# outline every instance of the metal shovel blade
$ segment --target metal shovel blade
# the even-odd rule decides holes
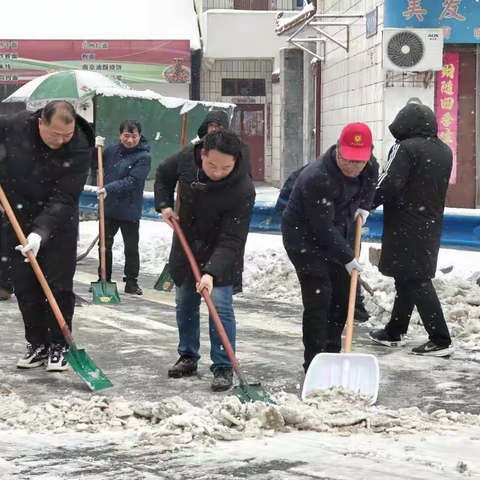
[[[116,283],[110,283],[103,280],[99,282],[91,282],[93,296],[93,300],[94,304],[99,304],[103,305],[110,304],[116,304],[120,303],[120,297],[118,292]]]
[[[371,406],[375,403],[378,395],[380,374],[378,360],[374,355],[366,354],[321,353],[316,356],[310,365],[306,375],[302,393],[302,400],[305,400],[309,391],[313,389],[318,389],[327,390],[334,387],[348,389],[362,394],[371,398]]]
[[[169,292],[173,289],[174,283],[169,271],[169,264],[167,263],[164,268],[160,276],[156,282],[154,286],[154,289],[158,291]]]
[[[86,383],[92,391],[108,388],[114,386],[111,382],[105,375],[96,365],[93,361],[83,349],[77,349],[75,343],[72,343],[69,348],[69,352],[65,352],[65,357],[74,370]]]
[[[232,393],[243,403],[263,402],[265,403],[274,404],[267,392],[263,388],[259,382],[254,384],[242,385],[242,384],[232,389]]]

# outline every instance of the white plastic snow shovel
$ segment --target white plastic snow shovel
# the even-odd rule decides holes
[[[317,355],[310,365],[306,375],[302,393],[302,400],[306,399],[308,392],[313,389],[320,389],[327,390],[334,387],[348,389],[362,394],[371,397],[371,406],[376,402],[379,388],[379,366],[376,356],[369,354],[351,354],[354,316],[358,276],[358,271],[354,269],[351,276],[348,310],[346,326],[345,353],[322,353]],[[357,220],[355,244],[355,257],[359,259],[362,230],[362,220],[360,215]]]

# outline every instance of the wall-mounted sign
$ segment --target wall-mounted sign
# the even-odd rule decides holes
[[[385,28],[404,28],[408,27],[421,28],[443,28],[444,41],[448,43],[480,43],[480,1],[476,0],[385,0]]]
[[[377,34],[378,28],[378,10],[376,7],[376,9],[366,14],[366,37],[368,38],[376,34]]]
[[[182,40],[113,40],[97,41],[75,40],[32,40],[0,39],[0,84],[9,83],[23,84],[41,75],[69,69],[76,69],[93,71],[117,77],[127,83],[190,83],[190,42]]]
[[[457,181],[457,144],[458,122],[458,92],[459,70],[459,53],[446,53],[444,56],[442,71],[437,72],[437,99],[436,112],[438,127],[438,137],[452,149],[453,155],[453,165],[450,180],[450,184],[455,184]]]

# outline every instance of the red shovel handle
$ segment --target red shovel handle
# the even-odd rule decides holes
[[[207,289],[204,288],[201,293],[207,305],[210,315],[213,320],[224,347],[232,364],[234,370],[239,376],[242,375],[242,369],[236,357],[220,318],[217,312],[210,295]],[[171,221],[175,232],[187,257],[193,272],[196,282],[200,284],[202,275],[195,259],[192,251],[177,220],[172,217]]]

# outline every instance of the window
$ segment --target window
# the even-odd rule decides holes
[[[234,9],[243,10],[269,10],[269,0],[234,0]]]
[[[235,79],[222,79],[222,96],[266,96],[265,80],[253,80],[247,79],[243,80]]]

